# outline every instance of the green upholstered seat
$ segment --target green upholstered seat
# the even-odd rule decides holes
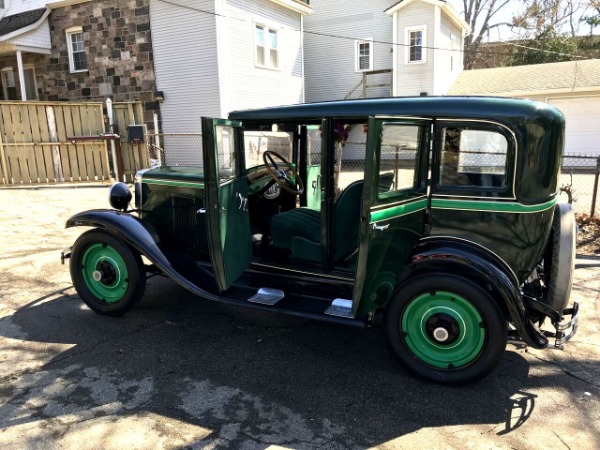
[[[321,260],[321,235],[320,212],[302,206],[274,216],[271,221],[271,229],[274,246],[290,250],[293,257],[317,262]],[[333,235],[334,247],[334,261],[338,261],[357,248],[358,242],[363,181],[359,180],[349,185],[340,195],[335,205],[334,214],[334,231]]]
[[[278,214],[271,219],[271,228],[273,244],[278,247],[290,250],[292,256],[299,259],[319,262],[321,258],[321,231],[320,212],[306,207],[300,207]],[[360,213],[362,201],[363,179],[349,184],[336,201],[334,211],[334,225],[333,236],[334,262],[337,262],[357,249],[359,242]],[[394,173],[386,173],[379,176],[379,192],[388,192],[394,180]]]

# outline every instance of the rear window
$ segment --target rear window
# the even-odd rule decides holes
[[[439,186],[452,187],[505,188],[507,181],[507,158],[509,143],[505,135],[495,130],[465,127],[447,127],[442,129],[441,157]]]

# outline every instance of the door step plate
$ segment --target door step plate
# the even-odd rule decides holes
[[[248,299],[249,302],[254,303],[271,306],[275,305],[279,301],[285,297],[285,295],[283,291],[276,289],[264,288],[260,288],[256,294]]]
[[[332,303],[329,307],[325,312],[325,314],[338,317],[349,318],[353,318],[352,309],[352,300],[337,298]]]

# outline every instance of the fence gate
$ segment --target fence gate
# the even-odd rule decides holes
[[[0,106],[0,173],[2,184],[25,184],[105,180],[109,179],[109,165],[106,143],[98,138],[81,142],[73,142],[69,138],[76,136],[98,136],[104,132],[103,103],[25,102],[9,102],[1,101]]]
[[[143,117],[143,110],[141,102],[129,102],[125,103],[117,102],[112,102],[115,129],[114,131],[121,136],[120,143],[120,148],[123,166],[123,173],[119,173],[121,181],[133,181],[135,174],[139,169],[146,168],[150,166],[146,142],[135,143],[131,143],[127,133],[129,125],[139,125],[144,124]]]

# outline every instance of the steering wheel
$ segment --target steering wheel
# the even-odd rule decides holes
[[[274,151],[265,151],[263,155],[263,159],[269,174],[278,185],[288,192],[295,195],[301,195],[304,191],[304,186],[303,182],[297,173],[297,169],[282,156]],[[284,168],[280,168],[274,159],[274,157],[280,161]],[[293,179],[287,174],[292,171]]]

